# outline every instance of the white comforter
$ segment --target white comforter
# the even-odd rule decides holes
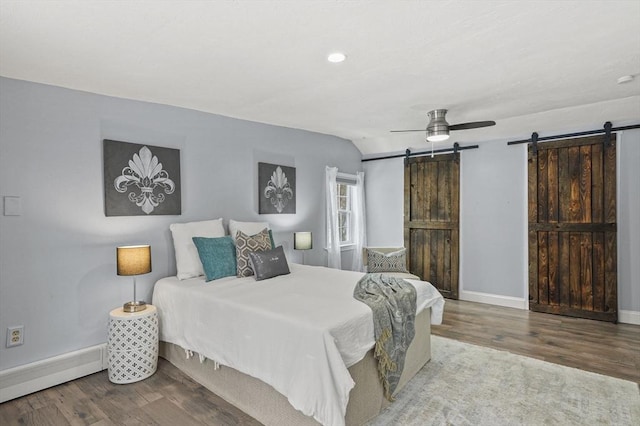
[[[177,345],[266,382],[287,397],[292,406],[325,425],[343,425],[349,393],[354,384],[347,368],[361,360],[374,345],[374,337],[372,313],[369,307],[353,298],[353,290],[362,273],[291,264],[291,274],[257,282],[253,277],[241,278],[229,277],[206,283],[203,277],[179,281],[175,276],[159,280],[154,287],[153,304],[158,308],[160,323],[160,339]],[[432,306],[431,324],[441,324],[444,301],[439,293],[430,283],[408,279],[417,289],[417,313],[427,307]]]

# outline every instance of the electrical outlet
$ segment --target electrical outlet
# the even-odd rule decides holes
[[[24,326],[20,325],[21,326],[8,327],[7,332],[7,336],[6,347],[10,347],[22,345],[24,343],[23,339],[24,331]]]

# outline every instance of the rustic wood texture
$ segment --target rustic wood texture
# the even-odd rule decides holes
[[[404,235],[408,256],[407,261],[409,270],[437,287],[445,297],[457,299],[458,295],[459,253],[459,153],[433,157],[420,157],[408,159],[405,163],[405,212]]]
[[[528,246],[529,260],[528,264],[529,278],[529,302],[537,304],[539,300],[538,281],[538,261],[537,238],[537,233],[533,230],[529,229],[528,238]],[[528,154],[528,217],[529,224],[538,222],[537,183],[538,155],[533,154],[533,150],[529,149]]]
[[[222,426],[243,425],[261,425],[259,422],[192,380],[167,361],[160,358],[157,373],[147,379],[132,384],[120,385],[109,382],[107,370],[0,404],[0,422],[1,426],[26,425],[41,426],[39,425],[134,425],[143,424],[167,426],[183,425],[188,426],[218,425]]]
[[[538,191],[537,199],[538,203],[537,214],[538,218],[537,222],[548,222],[548,182],[547,161],[548,157],[546,151],[539,151],[538,158],[537,183],[537,193]]]
[[[530,146],[528,156],[529,276],[530,310],[609,321],[617,321],[616,242],[616,197],[615,135],[610,144],[604,145],[604,135],[538,144],[537,155]]]
[[[463,301],[446,300],[443,325],[432,326],[432,334],[506,351],[539,359],[550,362],[640,383],[640,325],[620,324],[554,315],[504,307]]]

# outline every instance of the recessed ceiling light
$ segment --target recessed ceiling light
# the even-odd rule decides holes
[[[622,84],[630,82],[634,79],[634,76],[632,75],[627,75],[620,77],[616,80],[618,84]]]
[[[328,55],[327,60],[330,62],[334,63],[338,63],[342,62],[346,59],[346,55],[343,53],[339,52],[335,52]]]

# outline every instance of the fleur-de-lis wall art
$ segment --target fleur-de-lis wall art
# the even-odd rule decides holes
[[[120,193],[124,193],[128,192],[128,199],[142,209],[144,213],[151,214],[158,205],[166,200],[163,192],[169,195],[173,193],[175,189],[175,185],[162,165],[158,160],[157,156],[153,155],[147,146],[143,146],[138,153],[134,154],[127,167],[123,168],[121,175],[116,178],[114,182],[115,189]],[[155,190],[160,186],[160,191]]]
[[[175,149],[108,140],[104,140],[104,158],[105,212],[106,216],[147,215],[181,215],[180,172],[180,151]]]
[[[291,167],[266,163],[258,163],[259,211],[260,214],[290,214],[296,212],[296,169]]]

